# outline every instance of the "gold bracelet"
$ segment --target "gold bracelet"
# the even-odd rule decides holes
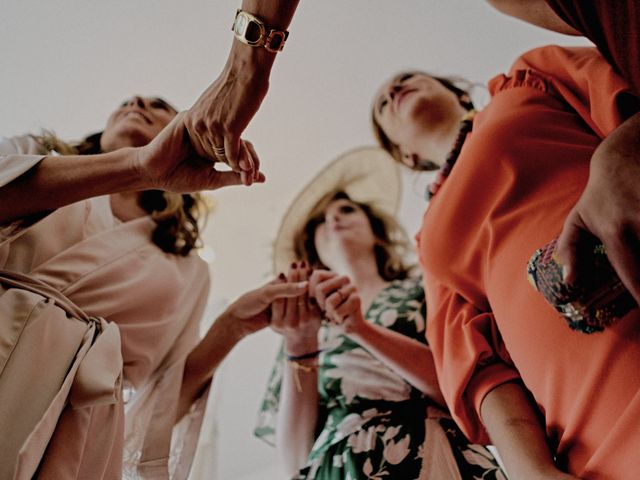
[[[305,373],[317,372],[319,366],[315,362],[311,364],[307,365],[303,364],[300,360],[291,360],[287,359],[287,363],[294,369],[293,374],[297,392],[300,393],[302,392],[302,387],[299,375],[299,372],[302,371]]]

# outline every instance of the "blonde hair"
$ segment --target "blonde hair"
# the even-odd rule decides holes
[[[142,192],[139,203],[141,207],[150,215],[157,225],[152,235],[152,241],[165,252],[185,256],[189,254],[192,249],[201,246],[199,219],[206,218],[209,208],[200,194],[180,194],[158,190],[147,190]],[[84,155],[101,153],[100,142],[101,132],[88,136],[75,145],[61,140],[52,131],[43,131],[41,135],[31,136],[49,151],[53,150],[63,155]]]
[[[298,259],[305,261],[313,268],[327,268],[321,261],[315,246],[315,230],[320,223],[329,204],[336,200],[345,199],[353,203],[362,209],[367,216],[376,240],[374,251],[379,275],[386,281],[406,278],[410,269],[403,261],[410,249],[410,245],[405,231],[394,218],[378,210],[371,205],[352,200],[343,190],[337,190],[328,193],[319,201],[309,213],[303,227],[294,237],[294,243],[295,253]]]

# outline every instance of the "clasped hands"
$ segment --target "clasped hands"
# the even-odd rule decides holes
[[[346,334],[353,332],[365,321],[361,311],[361,300],[357,289],[351,282],[349,278],[327,270],[313,270],[304,262],[297,262],[292,264],[287,274],[281,273],[277,280],[281,284],[288,284],[300,282],[307,282],[308,288],[304,294],[296,298],[278,299],[271,306],[271,320],[270,325],[272,329],[283,336],[285,340],[296,341],[315,340],[322,321],[328,322]]]
[[[238,340],[268,326],[284,337],[288,343],[299,345],[302,350],[317,341],[317,334],[322,321],[327,321],[338,327],[346,334],[356,331],[365,321],[361,311],[361,300],[356,288],[347,277],[325,270],[312,271],[305,263],[293,263],[287,274],[282,274],[270,282],[241,296],[225,310],[217,320],[226,323]]]

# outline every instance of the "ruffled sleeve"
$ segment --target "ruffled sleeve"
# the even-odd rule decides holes
[[[640,110],[640,100],[633,93],[631,85],[618,75],[607,61],[593,47],[580,47],[570,48],[555,46],[545,46],[525,53],[515,62],[508,75],[499,75],[490,82],[489,89],[492,95],[510,86],[527,72],[531,75],[544,76],[553,92],[572,107],[599,137],[604,138],[629,117]]]
[[[487,394],[495,388],[507,382],[518,380],[520,376],[512,362],[491,312],[483,312],[473,306],[461,296],[441,285],[435,283],[427,300],[429,307],[429,318],[447,317],[447,322],[427,321],[427,336],[430,342],[442,392],[456,422],[472,442],[486,444],[490,443],[479,414],[481,404]]]

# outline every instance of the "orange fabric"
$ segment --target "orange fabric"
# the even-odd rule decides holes
[[[545,414],[547,433],[560,461],[581,478],[622,480],[636,477],[639,465],[640,429],[632,427],[640,416],[640,313],[637,309],[603,333],[587,335],[570,330],[562,319],[528,283],[525,266],[533,252],[559,234],[565,218],[587,183],[590,156],[603,137],[623,121],[618,101],[627,97],[627,85],[594,49],[547,47],[524,54],[515,64],[508,76],[500,75],[489,84],[493,97],[488,107],[478,114],[456,165],[426,213],[418,239],[420,258],[425,275],[428,308],[427,337],[432,348],[442,390],[453,416],[473,441],[488,441],[478,414],[484,395],[506,381],[521,378]]]

